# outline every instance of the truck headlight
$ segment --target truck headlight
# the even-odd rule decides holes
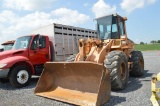
[[[0,63],[0,68],[2,68],[6,66],[8,64]]]

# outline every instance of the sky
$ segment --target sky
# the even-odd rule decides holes
[[[98,17],[105,16],[105,15],[117,13],[122,16],[126,16],[128,19],[126,23],[127,28],[127,32],[128,38],[132,40],[136,43],[144,42],[145,43],[150,43],[151,40],[160,40],[160,1],[158,0],[0,0],[0,44],[6,41],[10,40],[14,40],[19,37],[25,35],[31,34],[31,31],[36,28],[53,23],[57,23],[90,29],[96,29],[96,22],[92,20]]]

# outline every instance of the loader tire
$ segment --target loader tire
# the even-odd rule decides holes
[[[110,52],[109,52],[104,61],[104,66],[110,71],[111,85],[111,89],[114,90],[120,90],[124,89],[127,83],[129,75],[128,68],[128,63],[127,58],[124,52],[118,51],[112,51]]]
[[[129,74],[131,75],[129,76],[136,77],[141,77],[143,75],[144,67],[144,61],[143,56],[141,52],[142,51],[134,51],[132,52],[131,53],[131,59],[130,57],[129,62],[133,62],[133,65],[131,70]]]
[[[19,65],[21,66],[17,66],[12,69],[9,75],[9,80],[12,86],[19,88],[23,87],[29,84],[31,77],[31,73],[28,67],[24,65]]]
[[[74,55],[69,56],[66,61],[67,62],[73,62],[75,60],[76,56],[76,54],[72,54]]]

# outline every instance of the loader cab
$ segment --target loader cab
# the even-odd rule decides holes
[[[126,38],[125,22],[127,19],[128,18],[124,18],[120,16],[117,14],[113,14],[111,15],[110,15],[102,17],[96,19],[97,21],[97,27],[98,35],[99,39],[103,40],[110,39],[119,39],[123,37],[124,39],[124,37]]]

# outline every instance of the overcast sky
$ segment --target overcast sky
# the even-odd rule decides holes
[[[0,43],[2,43],[9,40],[13,40],[20,36],[26,35],[30,34],[32,30],[38,27],[53,23],[57,23],[76,26],[91,29],[95,29],[95,25],[96,23],[92,20],[98,17],[113,13],[117,13],[120,15],[128,17],[127,26],[128,37],[134,41],[134,42],[138,43],[141,41],[149,43],[152,40],[160,40],[160,1],[158,0],[1,0],[0,5]]]

